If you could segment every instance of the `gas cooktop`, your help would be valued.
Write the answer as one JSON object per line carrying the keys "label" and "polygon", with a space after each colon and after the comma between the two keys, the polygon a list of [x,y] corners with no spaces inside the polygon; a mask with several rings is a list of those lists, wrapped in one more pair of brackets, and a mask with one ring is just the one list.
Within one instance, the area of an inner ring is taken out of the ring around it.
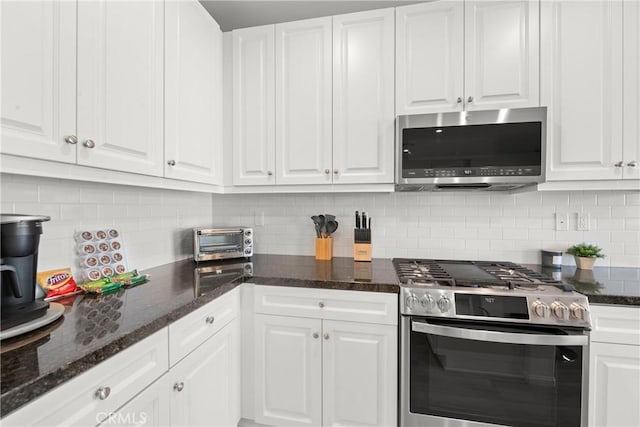
{"label": "gas cooktop", "polygon": [[403,315],[437,316],[470,320],[496,320],[512,322],[590,327],[590,318],[587,297],[576,292],[573,287],[546,275],[535,272],[512,262],[443,260],[394,258],[392,261],[402,287],[401,291],[400,310]]}

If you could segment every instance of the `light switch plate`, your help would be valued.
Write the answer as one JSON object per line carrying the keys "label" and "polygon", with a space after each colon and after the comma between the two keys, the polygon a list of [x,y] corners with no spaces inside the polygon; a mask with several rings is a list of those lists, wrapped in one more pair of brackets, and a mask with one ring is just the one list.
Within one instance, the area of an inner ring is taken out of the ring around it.
{"label": "light switch plate", "polygon": [[568,213],[564,212],[556,212],[555,215],[555,227],[556,231],[567,231],[568,229]]}
{"label": "light switch plate", "polygon": [[577,221],[576,226],[577,230],[582,231],[586,231],[590,230],[590,214],[582,212],[577,213]]}

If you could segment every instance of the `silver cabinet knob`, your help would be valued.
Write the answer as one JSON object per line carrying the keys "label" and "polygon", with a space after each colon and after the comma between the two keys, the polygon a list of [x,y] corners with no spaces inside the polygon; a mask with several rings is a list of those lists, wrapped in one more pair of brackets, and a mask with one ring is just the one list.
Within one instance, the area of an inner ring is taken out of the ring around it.
{"label": "silver cabinet knob", "polygon": [[312,333],[314,334],[312,335],[314,339],[320,338],[319,337],[319,333],[315,332],[316,333]]}
{"label": "silver cabinet knob", "polygon": [[614,167],[620,168],[624,165],[623,161],[620,161],[616,163],[615,162]]}
{"label": "silver cabinet knob", "polygon": [[69,135],[65,137],[65,141],[66,143],[74,145],[77,144],[78,140],[77,136],[75,135]]}
{"label": "silver cabinet knob", "polygon": [[325,174],[330,174],[331,170],[330,172],[330,169],[325,169]]}
{"label": "silver cabinet knob", "polygon": [[83,144],[85,148],[93,149],[95,146],[96,145],[94,141],[90,139],[87,139]]}
{"label": "silver cabinet knob", "polygon": [[215,320],[214,316],[207,316],[205,320],[207,324],[213,324]]}
{"label": "silver cabinet knob", "polygon": [[462,97],[458,97],[457,99],[457,103],[462,103]]}
{"label": "silver cabinet knob", "polygon": [[184,383],[182,382],[178,382],[174,384],[173,389],[178,392],[181,392],[184,388]]}
{"label": "silver cabinet knob", "polygon": [[468,103],[472,103],[474,99],[472,96],[469,96],[467,100]]}
{"label": "silver cabinet knob", "polygon": [[170,166],[174,166],[176,165],[176,161],[174,160],[171,160],[167,161],[167,164]]}
{"label": "silver cabinet knob", "polygon": [[325,306],[324,302],[319,302],[319,306],[320,308],[324,308]]}
{"label": "silver cabinet knob", "polygon": [[628,163],[627,164],[628,167],[633,167],[633,168],[637,167],[638,164],[635,160]]}
{"label": "silver cabinet knob", "polygon": [[267,174],[268,176],[272,176],[273,174],[273,172],[272,171],[268,171]]}
{"label": "silver cabinet knob", "polygon": [[95,396],[100,400],[104,400],[108,398],[110,394],[111,390],[110,387],[101,387],[95,392]]}
{"label": "silver cabinet knob", "polygon": [[338,169],[334,169],[333,171],[334,175],[338,175]]}
{"label": "silver cabinet knob", "polygon": [[324,334],[324,339],[327,340],[330,338],[330,335],[327,333]]}

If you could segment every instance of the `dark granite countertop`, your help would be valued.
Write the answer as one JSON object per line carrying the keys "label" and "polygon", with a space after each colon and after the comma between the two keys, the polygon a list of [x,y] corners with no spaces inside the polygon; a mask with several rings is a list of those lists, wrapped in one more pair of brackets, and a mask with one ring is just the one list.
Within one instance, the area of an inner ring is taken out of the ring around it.
{"label": "dark granite countertop", "polygon": [[[257,284],[399,293],[397,280],[390,260],[375,260],[370,263],[355,263],[351,258],[335,258],[331,261],[318,261],[308,256],[256,255],[251,259],[253,265],[253,278],[233,274],[217,280],[200,279],[200,286],[196,292],[195,281],[197,274],[193,260],[184,260],[143,271],[151,275],[151,280],[144,285],[98,297],[78,295],[59,302],[65,305],[64,317],[53,324],[28,334],[2,341],[0,348],[1,376],[0,415],[4,416],[57,386],[69,380],[227,292],[247,280]],[[230,261],[222,264],[232,264],[238,261]],[[212,266],[204,263],[200,266]]]}

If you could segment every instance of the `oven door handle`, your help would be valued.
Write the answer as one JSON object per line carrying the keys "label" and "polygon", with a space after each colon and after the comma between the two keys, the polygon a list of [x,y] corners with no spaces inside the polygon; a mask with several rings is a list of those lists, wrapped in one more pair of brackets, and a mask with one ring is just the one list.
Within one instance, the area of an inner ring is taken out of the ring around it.
{"label": "oven door handle", "polygon": [[471,340],[501,343],[538,345],[549,346],[586,346],[589,338],[585,335],[540,335],[502,332],[494,331],[467,329],[445,326],[430,324],[422,322],[412,321],[412,331],[422,333],[447,337]]}

